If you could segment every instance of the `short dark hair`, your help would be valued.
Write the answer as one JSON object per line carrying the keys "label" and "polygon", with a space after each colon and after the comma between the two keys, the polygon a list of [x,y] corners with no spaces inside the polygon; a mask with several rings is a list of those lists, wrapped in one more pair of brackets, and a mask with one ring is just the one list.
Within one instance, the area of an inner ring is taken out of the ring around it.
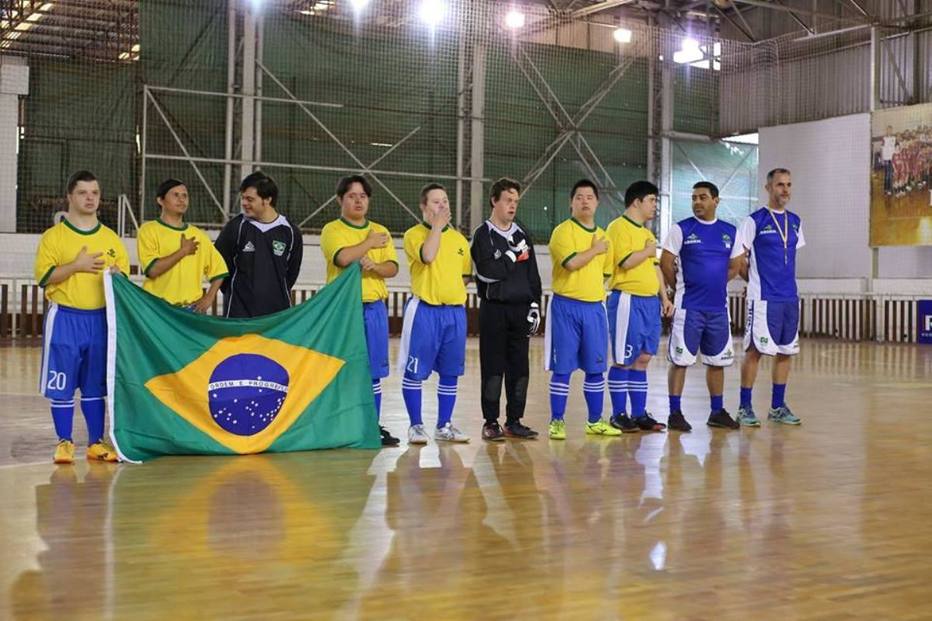
{"label": "short dark hair", "polygon": [[576,193],[579,189],[587,187],[592,189],[597,199],[599,198],[599,192],[598,188],[595,183],[587,179],[581,179],[574,184],[570,193],[571,200],[574,198]]}
{"label": "short dark hair", "polygon": [[343,177],[339,180],[335,192],[338,199],[342,200],[343,196],[348,192],[350,188],[354,183],[358,183],[362,186],[363,190],[367,197],[372,197],[372,186],[362,175],[351,175]]}
{"label": "short dark hair", "polygon": [[427,184],[423,186],[420,192],[420,205],[426,205],[427,197],[430,192],[434,190],[442,190],[446,193],[446,188],[441,184],[434,182]]}
{"label": "short dark hair", "polygon": [[650,195],[659,195],[659,190],[655,184],[645,180],[639,180],[629,185],[625,192],[624,198],[626,207],[632,205],[635,201],[643,199]]}
{"label": "short dark hair", "polygon": [[271,199],[271,205],[274,207],[277,201],[278,189],[276,184],[273,179],[261,171],[257,171],[247,176],[242,180],[239,190],[241,193],[250,188],[254,188],[261,199]]}
{"label": "short dark hair", "polygon": [[495,201],[499,200],[503,192],[513,190],[520,194],[521,190],[521,186],[519,182],[509,178],[503,177],[494,182],[490,190],[490,205]]}
{"label": "short dark hair", "polygon": [[169,178],[161,183],[158,187],[156,191],[156,198],[163,199],[170,190],[178,186],[185,186],[186,184],[182,181],[173,178]]}
{"label": "short dark hair", "polygon": [[79,182],[90,182],[99,180],[94,174],[86,170],[79,170],[71,175],[67,183],[66,188],[67,194],[71,194],[74,190]]}
{"label": "short dark hair", "polygon": [[693,189],[707,189],[710,193],[713,198],[718,198],[719,194],[719,189],[714,183],[706,181],[699,181],[693,185]]}
{"label": "short dark hair", "polygon": [[785,168],[780,167],[772,169],[768,172],[767,177],[767,182],[770,183],[773,181],[773,177],[777,174],[786,174],[790,175],[791,171]]}

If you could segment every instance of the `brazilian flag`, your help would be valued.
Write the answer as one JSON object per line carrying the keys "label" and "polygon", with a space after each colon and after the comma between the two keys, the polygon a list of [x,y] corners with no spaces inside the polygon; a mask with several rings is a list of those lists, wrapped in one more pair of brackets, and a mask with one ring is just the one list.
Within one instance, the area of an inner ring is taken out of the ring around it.
{"label": "brazilian flag", "polygon": [[225,319],[196,314],[170,305],[121,277],[105,275],[108,327],[108,387],[112,440],[122,458],[137,462],[161,455],[194,454],[245,454],[343,447],[379,448],[380,440],[372,392],[362,312],[360,269],[349,269],[307,302],[272,315],[253,319]]}

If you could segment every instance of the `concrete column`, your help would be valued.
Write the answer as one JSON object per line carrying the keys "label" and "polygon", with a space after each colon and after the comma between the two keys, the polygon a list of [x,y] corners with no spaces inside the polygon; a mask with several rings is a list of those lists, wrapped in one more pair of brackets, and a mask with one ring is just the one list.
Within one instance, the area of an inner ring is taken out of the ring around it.
{"label": "concrete column", "polygon": [[28,94],[29,67],[24,59],[17,57],[5,57],[0,57],[0,232],[16,232],[19,125],[19,98]]}
{"label": "concrete column", "polygon": [[673,223],[673,145],[670,136],[673,130],[674,112],[674,71],[672,59],[672,51],[665,50],[661,71],[661,148],[660,189],[662,201],[660,212],[660,229],[661,239],[665,238]]}
{"label": "concrete column", "polygon": [[245,162],[241,168],[241,178],[249,175],[254,169],[252,162],[255,161],[255,122],[256,100],[252,97],[256,96],[256,78],[257,68],[256,63],[258,18],[255,13],[257,9],[252,5],[245,11],[244,20],[242,78],[242,92],[245,96],[242,101],[241,134],[241,159]]}
{"label": "concrete column", "polygon": [[228,0],[227,13],[228,24],[227,67],[227,80],[226,91],[229,96],[226,101],[224,157],[227,162],[224,166],[223,209],[224,213],[224,221],[229,219],[232,208],[233,165],[228,162],[233,159],[234,108],[236,100],[231,96],[235,93],[236,73],[237,13],[237,0]]}
{"label": "concrete column", "polygon": [[484,194],[481,179],[484,175],[484,117],[486,85],[486,69],[487,51],[484,44],[476,44],[473,49],[471,143],[471,163],[470,170],[472,179],[470,183],[470,229],[476,226],[483,220],[484,200]]}

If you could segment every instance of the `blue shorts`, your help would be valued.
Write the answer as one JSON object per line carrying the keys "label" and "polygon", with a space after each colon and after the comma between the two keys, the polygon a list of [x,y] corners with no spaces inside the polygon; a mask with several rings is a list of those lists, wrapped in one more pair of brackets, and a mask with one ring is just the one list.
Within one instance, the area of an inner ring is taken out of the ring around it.
{"label": "blue shorts", "polygon": [[557,374],[571,374],[575,369],[580,369],[587,373],[605,373],[607,365],[608,329],[604,305],[600,302],[586,302],[554,294],[551,299],[546,318],[545,339],[545,369]]}
{"label": "blue shorts", "polygon": [[102,397],[106,395],[107,333],[106,309],[84,310],[71,308],[52,303],[45,317],[43,358],[40,382],[40,393],[51,400],[68,401],[73,399],[75,390],[79,388],[82,398]]}
{"label": "blue shorts", "polygon": [[454,305],[430,305],[415,297],[411,297],[405,306],[401,341],[398,360],[399,372],[410,379],[425,380],[434,370],[441,375],[460,376],[464,374],[466,337],[466,312],[464,306]]}
{"label": "blue shorts", "polygon": [[713,312],[678,308],[675,312],[669,341],[668,360],[677,366],[690,366],[696,362],[697,355],[701,354],[702,362],[708,366],[730,366],[734,361],[729,314],[727,308]]}
{"label": "blue shorts", "polygon": [[658,350],[661,330],[661,312],[660,301],[657,296],[640,296],[614,290],[609,295],[607,303],[613,365],[630,366],[643,352],[654,356]]}
{"label": "blue shorts", "polygon": [[748,350],[752,346],[762,354],[769,355],[783,354],[788,355],[798,354],[799,350],[798,330],[799,324],[799,306],[798,301],[785,302],[776,302],[760,300],[749,300],[748,305],[748,314],[744,338],[744,349]]}
{"label": "blue shorts", "polygon": [[389,353],[387,308],[384,301],[381,300],[363,304],[363,311],[371,378],[376,379],[387,377],[389,373]]}

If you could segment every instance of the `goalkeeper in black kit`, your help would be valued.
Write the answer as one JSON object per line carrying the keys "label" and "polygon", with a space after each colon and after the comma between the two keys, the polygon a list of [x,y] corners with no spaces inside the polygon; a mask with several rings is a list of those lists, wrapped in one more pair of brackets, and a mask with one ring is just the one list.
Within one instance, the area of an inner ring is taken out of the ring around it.
{"label": "goalkeeper in black kit", "polygon": [[[471,253],[477,275],[477,287],[481,302],[479,315],[480,331],[481,400],[484,420],[482,439],[489,441],[504,441],[505,437],[533,439],[539,434],[521,423],[525,408],[529,377],[529,337],[537,332],[540,325],[540,305],[542,289],[534,248],[529,233],[515,220],[521,187],[516,181],[505,178],[494,182],[490,192],[491,214],[472,234]],[[506,422],[503,430],[499,423],[501,390],[504,382],[506,396]]]}

